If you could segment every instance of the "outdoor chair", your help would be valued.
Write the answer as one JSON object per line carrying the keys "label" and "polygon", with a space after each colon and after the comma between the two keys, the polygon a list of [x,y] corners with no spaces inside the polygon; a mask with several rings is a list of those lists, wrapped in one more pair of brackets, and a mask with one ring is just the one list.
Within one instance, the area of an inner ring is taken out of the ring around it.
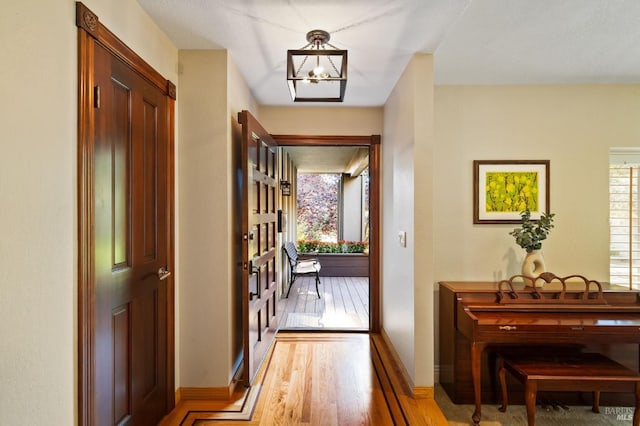
{"label": "outdoor chair", "polygon": [[321,265],[318,260],[317,253],[299,255],[295,244],[291,242],[286,242],[283,247],[283,250],[287,257],[290,269],[290,279],[288,291],[285,297],[288,298],[292,287],[297,277],[303,275],[311,275],[315,276],[315,281],[316,291],[319,299],[320,295],[318,285],[320,283],[319,272],[321,268]]}

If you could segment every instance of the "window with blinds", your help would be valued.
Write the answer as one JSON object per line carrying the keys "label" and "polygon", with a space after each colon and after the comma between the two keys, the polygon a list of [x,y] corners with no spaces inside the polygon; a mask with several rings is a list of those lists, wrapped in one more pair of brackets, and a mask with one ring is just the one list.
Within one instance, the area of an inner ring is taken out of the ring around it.
{"label": "window with blinds", "polygon": [[640,199],[639,195],[640,169],[640,149],[611,149],[610,154],[609,191],[610,251],[610,283],[622,285],[631,289],[640,289],[640,230],[639,221]]}

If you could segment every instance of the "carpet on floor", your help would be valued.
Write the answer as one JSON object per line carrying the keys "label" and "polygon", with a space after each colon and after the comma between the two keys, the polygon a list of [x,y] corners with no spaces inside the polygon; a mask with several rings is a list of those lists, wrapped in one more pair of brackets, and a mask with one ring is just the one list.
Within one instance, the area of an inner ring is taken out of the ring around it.
{"label": "carpet on floor", "polygon": [[[548,407],[536,406],[536,426],[621,426],[632,425],[632,419],[635,407],[609,407],[601,406],[599,414],[591,412],[591,406],[571,406],[566,409],[559,407]],[[524,405],[509,405],[505,413],[499,411],[499,405],[482,404],[482,413],[481,426],[522,426],[527,424],[526,409]],[[436,383],[435,390],[435,399],[451,426],[473,425],[471,418],[474,411],[474,404],[454,404],[440,385]]]}

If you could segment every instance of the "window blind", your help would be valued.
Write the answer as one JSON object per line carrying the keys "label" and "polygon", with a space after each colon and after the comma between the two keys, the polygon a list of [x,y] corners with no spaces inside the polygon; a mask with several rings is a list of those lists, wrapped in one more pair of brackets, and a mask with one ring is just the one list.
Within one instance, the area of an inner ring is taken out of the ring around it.
{"label": "window blind", "polygon": [[622,285],[631,289],[640,289],[640,228],[639,223],[640,198],[639,194],[640,170],[640,151],[633,149],[623,150],[619,149],[610,151],[609,185],[610,257],[610,283]]}

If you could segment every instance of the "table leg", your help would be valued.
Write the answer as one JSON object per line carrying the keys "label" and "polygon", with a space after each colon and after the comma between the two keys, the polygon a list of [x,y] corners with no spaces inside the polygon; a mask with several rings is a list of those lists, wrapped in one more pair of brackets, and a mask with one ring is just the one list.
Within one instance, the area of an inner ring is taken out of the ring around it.
{"label": "table leg", "polygon": [[593,400],[592,407],[592,412],[597,413],[599,413],[600,395],[600,391],[593,391],[593,397],[592,395]]}
{"label": "table leg", "polygon": [[471,345],[471,366],[474,391],[475,405],[475,410],[472,417],[475,426],[480,423],[481,415],[481,368],[482,354],[487,344],[474,342]]}
{"label": "table leg", "polygon": [[537,382],[534,380],[529,380],[527,379],[525,383],[525,401],[527,417],[528,422],[528,426],[535,426],[536,393],[537,395]]}
{"label": "table leg", "polygon": [[632,421],[633,426],[640,426],[640,382],[636,382],[635,387],[635,408],[633,418],[633,423]]}
{"label": "table leg", "polygon": [[[633,418],[633,423],[632,421],[633,426],[640,426],[640,382],[636,382],[635,387],[635,408]],[[638,349],[639,366],[640,364],[640,345],[638,345]]]}
{"label": "table leg", "polygon": [[508,397],[506,383],[506,371],[504,358],[499,357],[499,368],[498,373],[500,384],[502,399],[502,406],[498,410],[502,412],[506,412],[508,404]]}

